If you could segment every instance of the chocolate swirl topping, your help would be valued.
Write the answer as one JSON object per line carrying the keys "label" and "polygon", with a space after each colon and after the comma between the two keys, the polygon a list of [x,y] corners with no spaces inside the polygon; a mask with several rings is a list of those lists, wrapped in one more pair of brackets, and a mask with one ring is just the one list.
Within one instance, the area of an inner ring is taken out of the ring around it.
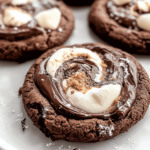
{"label": "chocolate swirl topping", "polygon": [[[1,21],[0,28],[0,39],[4,39],[12,41],[23,39],[25,39],[29,37],[37,35],[42,34],[45,32],[48,32],[48,30],[41,27],[38,23],[34,17],[40,12],[44,10],[45,10],[49,9],[53,7],[57,7],[59,6],[59,2],[57,2],[54,0],[34,0],[31,2],[26,3],[28,4],[22,5],[18,5],[16,6],[12,5],[10,0],[5,0],[7,1],[0,2],[0,23]],[[18,27],[4,25],[3,23],[3,19],[2,19],[4,12],[5,9],[9,7],[17,7],[27,12],[32,15],[33,19],[29,22],[28,23]]]}
{"label": "chocolate swirl topping", "polygon": [[137,2],[138,1],[132,0],[128,3],[121,6],[116,5],[114,1],[112,0],[108,0],[107,7],[106,5],[108,13],[110,16],[112,18],[117,22],[122,25],[130,29],[141,30],[142,30],[142,29],[138,27],[137,22],[138,15],[149,13],[150,13],[150,11],[146,12],[141,11],[143,10],[138,9]]}
{"label": "chocolate swirl topping", "polygon": [[[105,76],[101,82],[94,82],[95,75],[98,71],[98,68],[93,62],[89,61],[87,57],[82,56],[75,58],[70,59],[69,61],[63,62],[55,74],[55,77],[53,78],[47,73],[46,68],[47,63],[50,58],[54,52],[38,66],[37,65],[35,76],[35,81],[38,87],[41,91],[47,98],[51,104],[56,110],[57,112],[62,114],[68,117],[80,119],[95,118],[110,119],[108,118],[116,119],[120,119],[124,117],[127,113],[134,102],[136,97],[137,81],[137,70],[134,61],[120,53],[121,52],[112,51],[108,49],[104,49],[98,46],[89,46],[88,49],[99,54],[99,56],[103,61],[106,65],[105,70]],[[113,84],[121,84],[122,88],[119,98],[115,100],[110,108],[104,112],[96,114],[92,113],[88,113],[78,108],[73,106],[68,99],[63,88],[62,81],[67,78],[71,76],[74,72],[84,72],[89,79],[90,86],[99,88],[104,85]],[[78,65],[69,65],[74,63]]]}

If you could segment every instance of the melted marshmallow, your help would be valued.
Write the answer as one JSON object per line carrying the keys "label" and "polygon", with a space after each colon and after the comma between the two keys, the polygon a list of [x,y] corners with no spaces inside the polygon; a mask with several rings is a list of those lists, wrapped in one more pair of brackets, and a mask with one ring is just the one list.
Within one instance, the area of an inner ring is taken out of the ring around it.
{"label": "melted marshmallow", "polygon": [[144,14],[139,16],[137,20],[137,24],[139,28],[144,29],[142,30],[150,31],[150,13],[148,14]]}
{"label": "melted marshmallow", "polygon": [[144,11],[144,12],[148,12],[149,10],[149,6],[148,8],[149,1],[148,3],[145,1],[137,1],[137,5],[138,9]]}
{"label": "melted marshmallow", "polygon": [[32,2],[34,0],[12,0],[11,4],[12,2],[12,5],[23,5],[29,2]]}
{"label": "melted marshmallow", "polygon": [[[100,113],[107,110],[119,96],[122,88],[120,84],[112,85],[114,84],[105,85],[100,88],[92,87],[86,90],[86,92],[80,91],[78,91],[72,87],[68,87],[67,89],[67,80],[72,79],[74,78],[70,77],[67,79],[63,80],[63,88],[66,89],[66,95],[71,104],[76,107],[89,113]],[[54,53],[50,58],[47,64],[47,65],[46,69],[49,75],[51,75],[55,80],[55,74],[58,68],[61,66],[63,62],[67,61],[73,58],[77,58],[81,53],[83,55],[88,54],[89,58],[89,60],[95,63],[99,69],[99,73],[96,76],[95,80],[99,82],[101,82],[100,77],[101,79],[103,69],[101,66],[102,61],[97,53],[95,53],[87,49],[83,48],[62,48]],[[79,72],[75,73],[78,74],[78,73]],[[75,64],[70,64],[73,65]]]}
{"label": "melted marshmallow", "polygon": [[72,89],[70,88],[67,92],[67,94],[66,94],[68,98],[72,104],[74,106],[89,113],[100,113],[106,110],[113,104],[114,100],[118,98],[120,94],[121,90],[121,85],[117,84],[118,85],[108,84],[110,85],[105,85],[100,88],[96,88],[94,87],[84,94],[75,90],[74,94],[71,94]]}
{"label": "melted marshmallow", "polygon": [[132,0],[113,0],[115,4],[121,6],[119,5],[123,5],[128,3]]}
{"label": "melted marshmallow", "polygon": [[39,13],[34,17],[37,19],[37,20],[40,26],[46,29],[50,29],[54,30],[58,28],[61,18],[61,13],[59,9],[57,8],[51,8],[53,9],[46,10]]}
{"label": "melted marshmallow", "polygon": [[100,82],[100,79],[102,75],[102,69],[101,65],[102,61],[98,55],[98,54],[95,53],[87,49],[83,48],[63,48],[59,50],[54,53],[49,60],[47,64],[47,68],[46,68],[48,73],[54,78],[55,74],[57,70],[62,64],[65,61],[67,61],[72,58],[77,58],[79,54],[80,55],[83,54],[87,54],[91,57],[90,58],[89,60],[95,63],[99,69],[99,73],[97,74],[96,75],[95,81],[98,82]]}
{"label": "melted marshmallow", "polygon": [[138,9],[143,11],[144,12],[148,12],[150,9],[150,0],[145,0],[143,1],[137,1],[137,5]]}
{"label": "melted marshmallow", "polygon": [[31,15],[19,8],[9,7],[6,9],[5,8],[3,19],[4,24],[10,26],[8,25],[13,26],[20,26],[25,24],[32,20],[32,19]]}

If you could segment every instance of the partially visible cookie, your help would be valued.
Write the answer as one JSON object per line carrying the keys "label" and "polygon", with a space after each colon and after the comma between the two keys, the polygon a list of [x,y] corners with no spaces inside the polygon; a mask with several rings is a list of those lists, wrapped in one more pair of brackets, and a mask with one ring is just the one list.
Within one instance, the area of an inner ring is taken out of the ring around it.
{"label": "partially visible cookie", "polygon": [[116,136],[121,133],[125,132],[140,120],[143,118],[150,104],[150,80],[145,70],[135,58],[129,54],[118,49],[98,43],[96,44],[88,44],[68,46],[63,46],[51,49],[37,59],[28,72],[26,76],[24,84],[18,93],[22,94],[23,104],[28,115],[31,119],[34,125],[36,125],[45,135],[53,140],[65,140],[75,142],[95,142],[109,139]]}
{"label": "partially visible cookie", "polygon": [[0,1],[0,60],[13,60],[22,61],[30,59],[35,58],[44,52],[49,48],[52,48],[56,46],[62,45],[68,38],[72,32],[74,25],[74,17],[72,11],[61,1],[59,2],[55,0],[28,0],[22,1],[14,0],[10,1],[10,0]]}
{"label": "partially visible cookie", "polygon": [[67,4],[73,6],[81,6],[90,5],[95,1],[93,0],[62,0]]}
{"label": "partially visible cookie", "polygon": [[91,8],[91,10],[89,16],[89,22],[91,27],[96,34],[101,38],[112,45],[120,48],[131,53],[150,54],[150,8],[150,1],[142,0],[137,1],[131,0],[99,0],[95,1]]}

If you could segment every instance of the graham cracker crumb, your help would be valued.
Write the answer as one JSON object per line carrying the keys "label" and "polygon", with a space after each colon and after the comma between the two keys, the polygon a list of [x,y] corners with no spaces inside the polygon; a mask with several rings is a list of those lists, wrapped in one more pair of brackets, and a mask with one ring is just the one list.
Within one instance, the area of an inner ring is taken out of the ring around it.
{"label": "graham cracker crumb", "polygon": [[104,62],[103,60],[101,63],[102,71],[102,75],[100,79],[101,81],[105,79],[106,75],[106,68],[107,66]]}
{"label": "graham cracker crumb", "polygon": [[[84,94],[93,87],[90,86],[90,79],[86,76],[84,72],[76,72],[78,73],[74,73],[71,77],[71,78],[67,80],[67,88],[64,90],[66,91],[70,88],[74,89],[74,90],[82,92]],[[72,94],[76,91],[71,91],[71,95]]]}

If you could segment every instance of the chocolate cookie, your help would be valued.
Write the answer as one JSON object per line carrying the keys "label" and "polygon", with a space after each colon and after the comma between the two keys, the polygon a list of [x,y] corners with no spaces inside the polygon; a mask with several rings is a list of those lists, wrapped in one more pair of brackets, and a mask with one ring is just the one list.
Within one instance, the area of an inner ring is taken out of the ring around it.
{"label": "chocolate cookie", "polygon": [[23,1],[13,0],[7,0],[3,1],[0,1],[0,17],[1,15],[0,24],[0,60],[17,60],[22,61],[30,59],[35,58],[48,49],[63,44],[68,38],[72,32],[74,25],[74,17],[72,12],[61,0],[60,2],[53,0],[27,0]]}
{"label": "chocolate cookie", "polygon": [[90,5],[95,1],[93,0],[62,0],[67,4],[73,6],[81,6]]}
{"label": "chocolate cookie", "polygon": [[150,20],[150,1],[142,0],[138,1],[130,0],[96,0],[92,6],[89,16],[89,22],[91,27],[96,34],[101,38],[114,46],[121,48],[126,51],[130,52],[131,53],[150,54],[150,22],[147,20]]}
{"label": "chocolate cookie", "polygon": [[121,133],[125,132],[140,120],[143,118],[150,103],[150,81],[148,76],[144,69],[135,58],[127,53],[115,48],[103,45],[103,44],[98,43],[96,44],[88,44],[68,46],[63,46],[48,50],[48,51],[38,58],[27,73],[23,87],[19,91],[22,96],[24,106],[27,113],[33,122],[45,135],[53,140],[65,140],[75,142],[96,142],[112,138]]}

